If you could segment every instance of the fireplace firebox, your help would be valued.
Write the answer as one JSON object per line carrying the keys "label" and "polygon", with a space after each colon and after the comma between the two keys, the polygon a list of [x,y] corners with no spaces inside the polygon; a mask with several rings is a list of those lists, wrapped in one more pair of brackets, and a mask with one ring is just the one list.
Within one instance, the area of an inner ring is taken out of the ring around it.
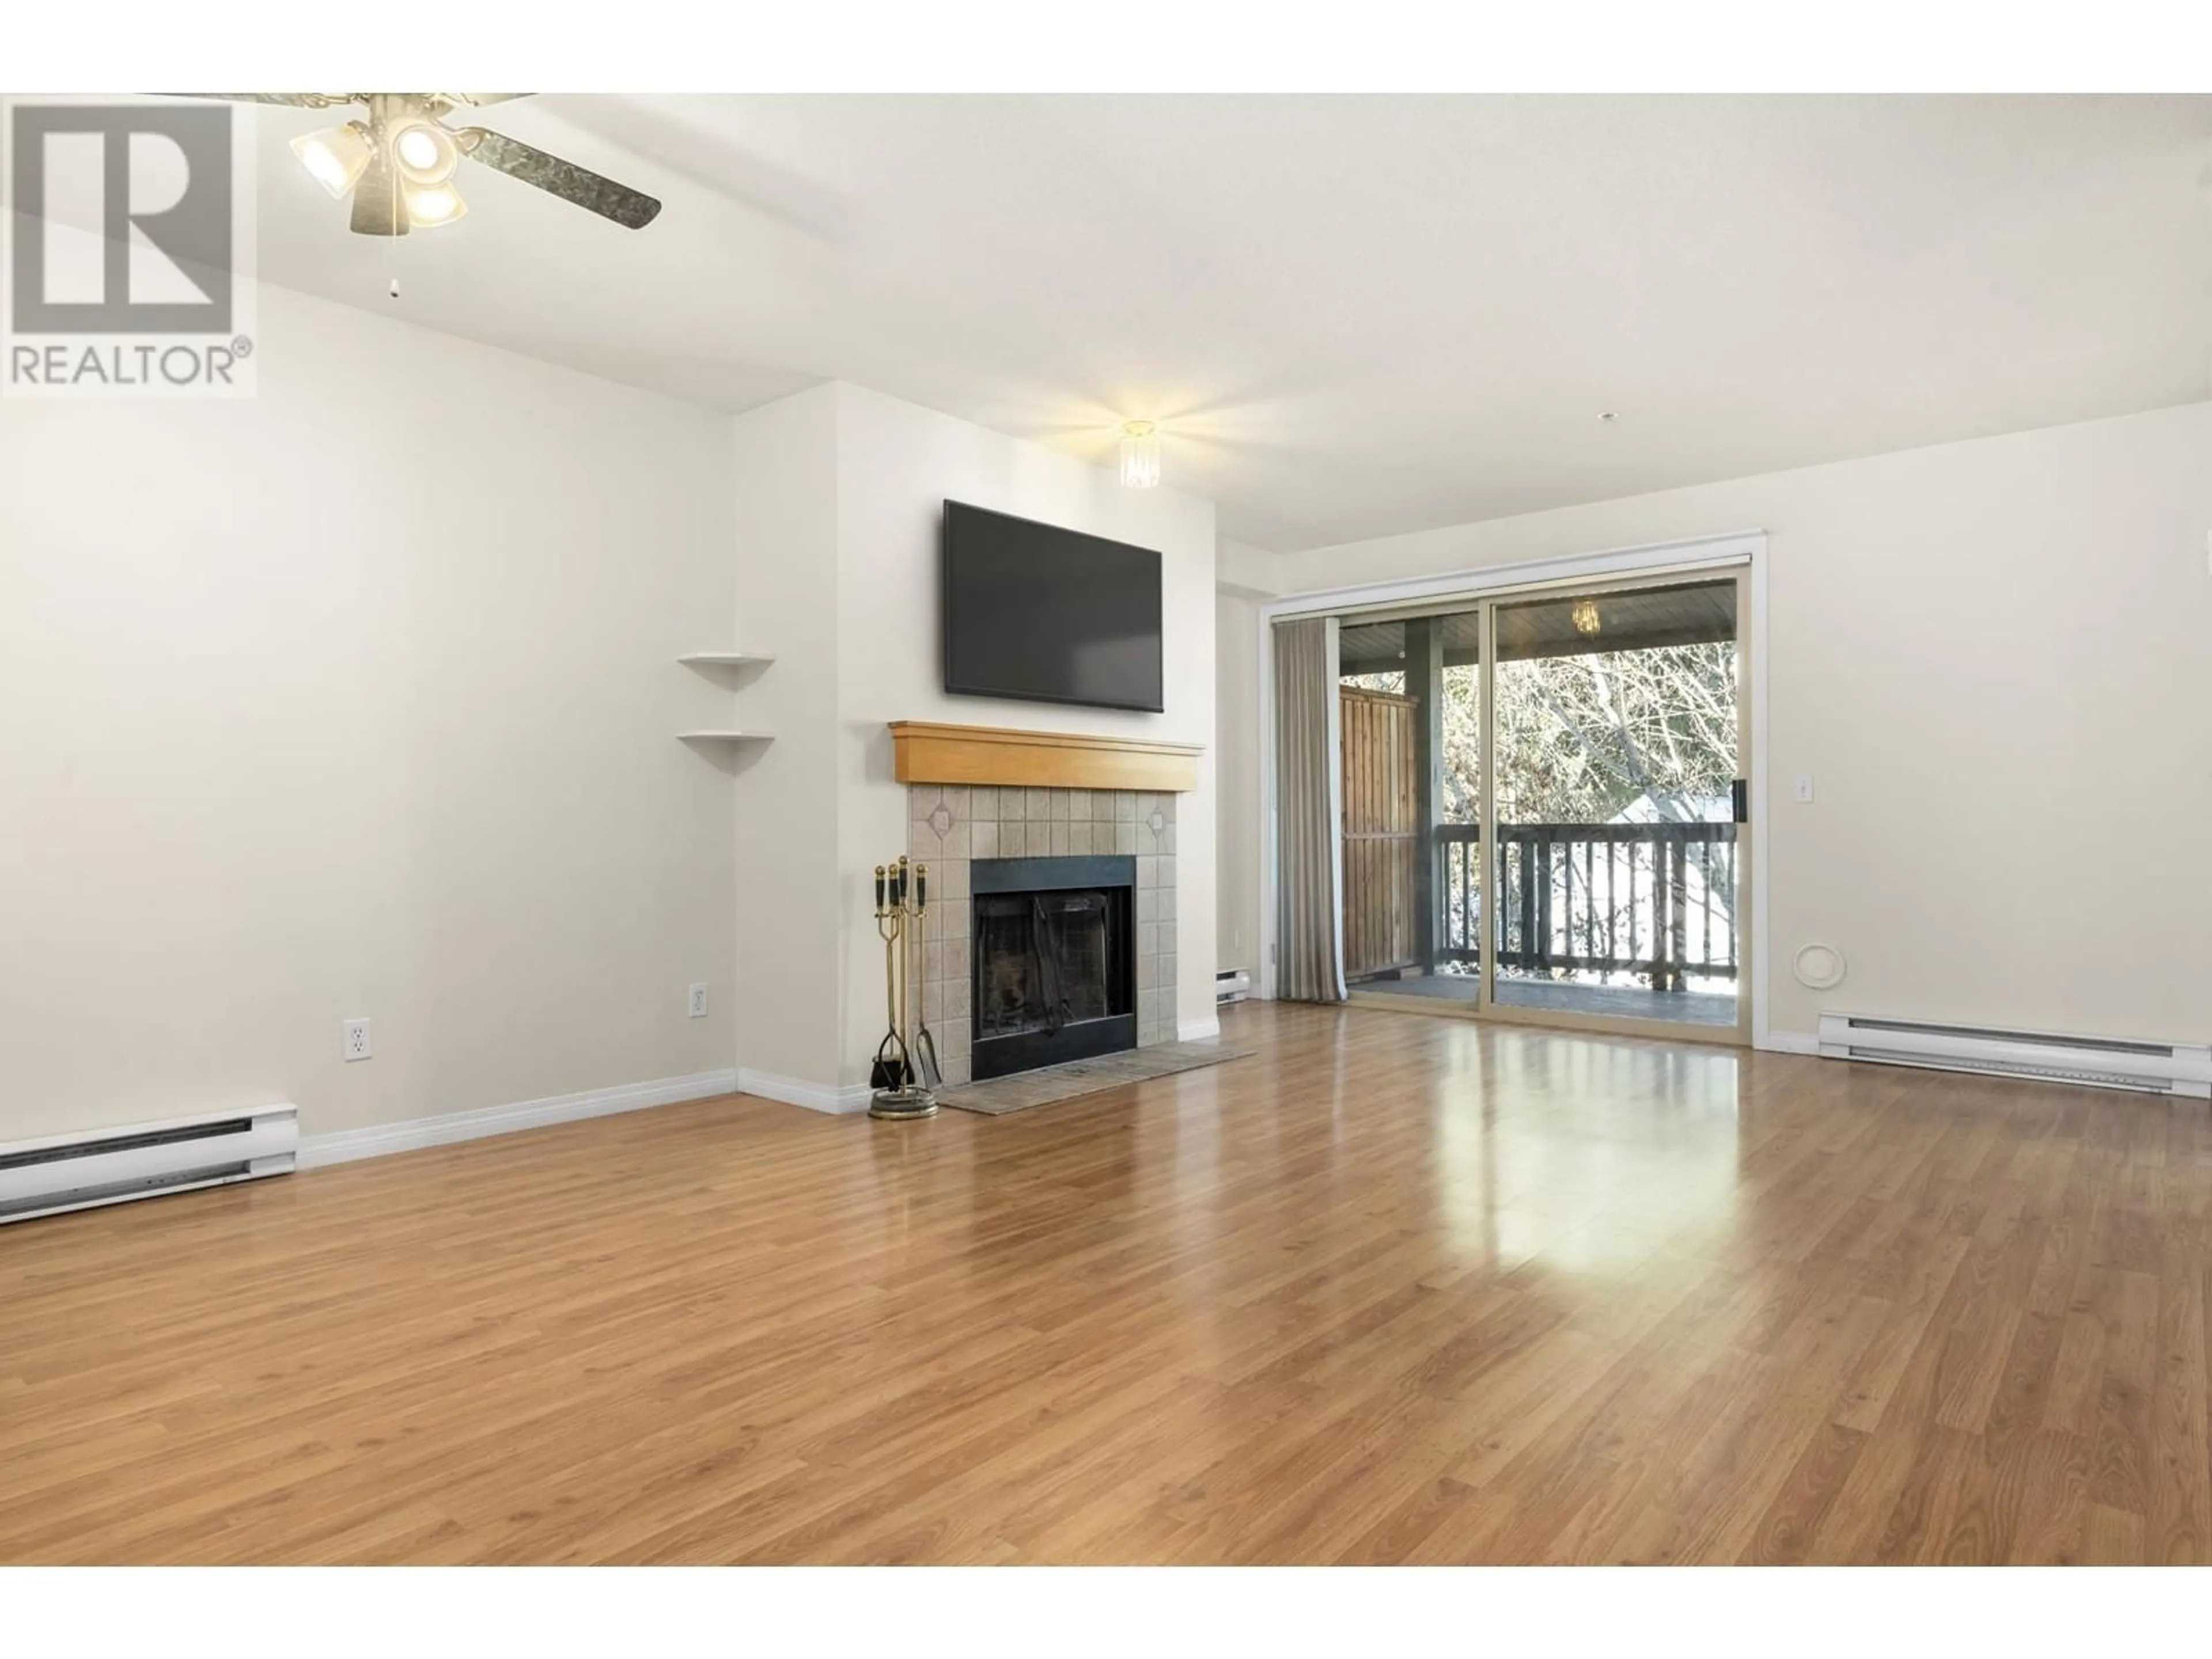
{"label": "fireplace firebox", "polygon": [[1133,856],[1101,855],[977,860],[971,867],[972,1075],[976,1080],[1135,1048],[1138,1039],[1133,917],[1136,869]]}

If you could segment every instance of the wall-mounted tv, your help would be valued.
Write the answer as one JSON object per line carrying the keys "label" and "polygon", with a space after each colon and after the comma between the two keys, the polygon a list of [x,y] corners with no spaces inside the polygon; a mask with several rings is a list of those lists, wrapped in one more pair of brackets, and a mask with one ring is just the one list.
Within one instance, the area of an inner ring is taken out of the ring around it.
{"label": "wall-mounted tv", "polygon": [[1164,711],[1161,555],[1158,552],[947,500],[942,531],[942,596],[945,691],[953,694],[1158,712]]}

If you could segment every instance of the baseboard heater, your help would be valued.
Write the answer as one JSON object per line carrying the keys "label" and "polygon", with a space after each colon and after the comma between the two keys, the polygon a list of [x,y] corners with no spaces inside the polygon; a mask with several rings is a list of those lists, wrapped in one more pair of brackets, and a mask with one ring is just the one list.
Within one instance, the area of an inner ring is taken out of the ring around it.
{"label": "baseboard heater", "polygon": [[1819,1021],[1819,1051],[1821,1056],[2187,1097],[2212,1097],[2212,1046],[2083,1037],[1998,1029],[1903,1021],[1824,1013]]}
{"label": "baseboard heater", "polygon": [[1241,968],[1220,969],[1217,975],[1217,1005],[1242,1001],[1250,995],[1251,980],[1248,971]]}
{"label": "baseboard heater", "polygon": [[240,1112],[208,1114],[161,1122],[0,1145],[0,1223],[289,1173],[295,1168],[299,1137],[296,1106],[281,1103]]}

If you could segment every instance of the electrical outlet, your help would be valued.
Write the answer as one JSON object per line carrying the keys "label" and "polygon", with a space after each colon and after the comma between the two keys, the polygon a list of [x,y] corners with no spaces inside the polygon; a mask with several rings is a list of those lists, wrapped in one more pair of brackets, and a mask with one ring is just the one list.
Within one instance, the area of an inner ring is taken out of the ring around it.
{"label": "electrical outlet", "polygon": [[368,1018],[343,1020],[342,1056],[345,1061],[366,1060],[372,1057],[371,1024]]}
{"label": "electrical outlet", "polygon": [[694,983],[689,988],[689,1017],[694,1018],[705,1018],[708,1012],[708,986],[703,983]]}

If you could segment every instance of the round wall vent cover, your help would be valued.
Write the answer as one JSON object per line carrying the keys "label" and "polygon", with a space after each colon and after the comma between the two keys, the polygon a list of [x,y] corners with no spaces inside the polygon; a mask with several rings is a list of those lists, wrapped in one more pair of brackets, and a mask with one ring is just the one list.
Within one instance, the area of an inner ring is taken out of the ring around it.
{"label": "round wall vent cover", "polygon": [[1833,947],[1820,944],[1808,944],[1798,950],[1793,959],[1793,974],[1802,985],[1816,990],[1831,988],[1841,982],[1846,973],[1846,963],[1843,953]]}

